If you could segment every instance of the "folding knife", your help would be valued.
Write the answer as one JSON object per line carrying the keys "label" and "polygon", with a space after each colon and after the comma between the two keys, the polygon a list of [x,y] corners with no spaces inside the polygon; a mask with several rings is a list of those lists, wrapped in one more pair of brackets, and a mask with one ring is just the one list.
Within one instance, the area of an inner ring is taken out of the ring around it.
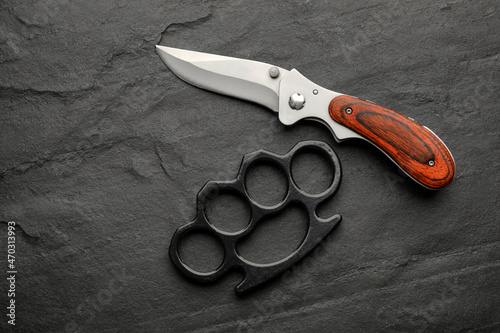
{"label": "folding knife", "polygon": [[383,152],[410,177],[422,186],[431,189],[439,189],[450,183],[454,175],[455,167],[453,157],[444,143],[428,128],[419,124],[410,118],[374,103],[326,89],[311,82],[295,69],[289,71],[274,65],[253,61],[156,45],[156,51],[165,64],[181,79],[195,86],[222,94],[228,95],[261,104],[278,113],[280,121],[286,125],[291,125],[302,119],[319,120],[329,127],[337,142],[353,138],[363,139],[373,144]]}

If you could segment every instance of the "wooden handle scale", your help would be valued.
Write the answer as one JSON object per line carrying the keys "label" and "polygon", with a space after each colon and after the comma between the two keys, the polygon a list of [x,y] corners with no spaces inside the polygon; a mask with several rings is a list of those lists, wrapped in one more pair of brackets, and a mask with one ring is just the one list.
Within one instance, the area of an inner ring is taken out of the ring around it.
{"label": "wooden handle scale", "polygon": [[329,107],[329,114],[333,120],[347,127],[362,136],[382,150],[410,176],[423,185],[432,189],[439,189],[450,183],[454,175],[455,169],[454,161],[450,152],[441,140],[430,130],[407,117],[382,106],[347,95],[341,95],[331,101]]}

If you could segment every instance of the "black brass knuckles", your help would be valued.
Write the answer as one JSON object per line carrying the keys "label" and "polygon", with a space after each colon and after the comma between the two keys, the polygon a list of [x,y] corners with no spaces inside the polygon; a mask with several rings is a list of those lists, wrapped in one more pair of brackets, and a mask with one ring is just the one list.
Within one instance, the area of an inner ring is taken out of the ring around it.
{"label": "black brass knuckles", "polygon": [[[261,150],[245,155],[242,161],[237,177],[229,181],[211,181],[205,184],[197,196],[197,216],[193,221],[177,229],[171,241],[169,253],[172,262],[185,276],[197,282],[208,283],[216,281],[229,270],[234,269],[242,271],[245,276],[243,280],[235,289],[237,294],[242,294],[283,272],[306,255],[330,233],[341,220],[341,216],[337,214],[327,219],[322,219],[316,215],[316,209],[319,204],[335,194],[339,187],[341,179],[341,166],[337,155],[328,144],[320,141],[304,141],[299,143],[286,154],[281,156],[267,151]],[[268,264],[259,264],[250,262],[239,255],[236,248],[238,241],[250,234],[256,225],[262,219],[279,213],[287,208],[291,203],[302,205],[308,212],[309,224],[307,233],[299,247],[291,254],[279,261]],[[288,179],[288,188],[284,199],[278,204],[271,206],[265,206],[251,199],[245,187],[245,178],[247,170],[256,162],[262,162],[273,163],[282,167]],[[210,223],[205,212],[205,205],[208,199],[212,198],[220,192],[238,194],[247,200],[251,209],[251,216],[249,224],[243,230],[233,233],[221,230]],[[332,182],[326,190],[318,194],[309,194],[299,188],[293,179],[291,165],[294,155],[305,150],[317,152],[327,158],[331,163],[334,175]],[[189,267],[183,262],[179,250],[180,240],[189,232],[204,232],[217,238],[224,248],[224,258],[221,264],[216,270],[209,272],[199,272]]]}

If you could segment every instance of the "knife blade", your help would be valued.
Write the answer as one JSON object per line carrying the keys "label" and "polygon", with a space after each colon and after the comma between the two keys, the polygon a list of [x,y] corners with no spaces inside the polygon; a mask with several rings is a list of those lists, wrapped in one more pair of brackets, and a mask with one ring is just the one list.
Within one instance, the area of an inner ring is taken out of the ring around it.
{"label": "knife blade", "polygon": [[278,113],[280,121],[286,125],[291,125],[302,119],[321,121],[329,128],[337,142],[355,138],[367,141],[376,146],[407,174],[413,180],[428,189],[440,189],[449,184],[453,178],[455,170],[455,163],[450,151],[439,137],[428,128],[401,114],[371,102],[323,88],[307,79],[295,69],[288,70],[269,64],[255,61],[180,49],[156,45],[156,51],[164,63],[181,79],[200,88],[258,103]]}

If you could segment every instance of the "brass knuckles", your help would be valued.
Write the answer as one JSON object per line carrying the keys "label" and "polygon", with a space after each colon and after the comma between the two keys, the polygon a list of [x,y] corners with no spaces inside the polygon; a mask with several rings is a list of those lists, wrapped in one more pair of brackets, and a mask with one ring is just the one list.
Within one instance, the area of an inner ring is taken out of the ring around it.
{"label": "brass knuckles", "polygon": [[[319,218],[316,214],[316,209],[319,204],[334,195],[338,190],[341,179],[341,166],[337,155],[327,143],[319,141],[304,141],[299,143],[286,154],[282,156],[262,150],[251,153],[244,156],[237,177],[229,181],[209,181],[200,191],[197,196],[197,216],[193,221],[177,229],[172,238],[169,250],[169,254],[172,262],[185,276],[199,283],[211,283],[222,277],[229,269],[241,270],[245,276],[241,283],[234,289],[239,296],[283,272],[308,253],[340,223],[342,217],[338,214],[334,215],[327,219]],[[250,262],[239,255],[236,249],[237,242],[249,234],[260,220],[283,211],[291,202],[300,203],[308,211],[309,225],[305,238],[297,249],[286,257],[276,262],[268,264],[259,264]],[[278,204],[271,206],[264,206],[251,199],[245,188],[245,178],[247,169],[256,162],[270,162],[281,166],[288,179],[288,188],[284,199]],[[208,199],[212,198],[220,192],[233,193],[247,199],[251,210],[251,216],[249,224],[243,230],[232,233],[221,230],[210,223],[205,214],[205,205]],[[299,188],[293,179],[291,169],[291,163],[294,155],[304,151],[315,151],[327,158],[332,164],[334,175],[331,185],[324,191],[318,194],[309,194]],[[224,248],[224,258],[221,264],[216,270],[209,272],[199,272],[187,266],[182,260],[179,251],[179,242],[187,232],[204,232],[217,238]]]}

